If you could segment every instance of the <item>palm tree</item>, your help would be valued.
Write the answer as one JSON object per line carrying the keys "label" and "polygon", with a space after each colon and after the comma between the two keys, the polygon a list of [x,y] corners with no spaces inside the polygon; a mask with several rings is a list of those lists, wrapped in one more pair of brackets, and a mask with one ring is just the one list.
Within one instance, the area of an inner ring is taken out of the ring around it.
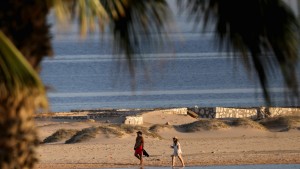
{"label": "palm tree", "polygon": [[0,94],[0,168],[6,169],[33,168],[37,160],[35,153],[35,148],[39,144],[34,123],[34,114],[39,107],[47,107],[47,102],[45,95],[45,90],[37,74],[40,62],[44,56],[51,54],[51,49],[49,32],[49,27],[47,24],[46,19],[48,12],[48,8],[46,4],[41,1],[36,0],[16,1],[1,1],[0,6]]}
{"label": "palm tree", "polygon": [[[0,128],[0,168],[32,168],[37,160],[34,150],[38,143],[33,117],[40,108],[47,108],[47,104],[44,87],[38,75],[42,58],[52,54],[47,16],[51,8],[55,10],[60,20],[78,19],[82,36],[97,28],[104,30],[106,25],[108,25],[115,40],[116,51],[125,55],[128,60],[130,70],[134,75],[134,67],[133,54],[139,53],[144,42],[156,47],[160,45],[153,42],[165,42],[161,36],[148,36],[153,33],[161,35],[161,32],[168,32],[168,24],[170,20],[170,10],[165,0],[64,0],[50,0],[46,1],[34,0],[9,0],[0,2]],[[294,16],[281,0],[228,0],[224,1],[218,0],[187,0],[180,3],[181,7],[190,12],[191,16],[195,18],[194,22],[198,23],[201,18],[207,22],[210,18],[216,18],[216,30],[221,42],[228,42],[229,48],[244,54],[246,64],[253,62],[254,67],[258,74],[267,101],[269,102],[267,78],[272,67],[280,69],[285,78],[285,84],[297,95],[297,83],[295,76],[295,64],[297,60],[297,22]],[[264,57],[271,53],[273,57]],[[147,41],[142,41],[144,37]]]}
{"label": "palm tree", "polygon": [[251,67],[255,69],[260,81],[261,86],[264,92],[264,96],[267,103],[270,104],[271,100],[268,90],[268,77],[276,76],[274,69],[275,70],[280,70],[284,78],[285,84],[289,90],[288,94],[291,94],[291,97],[297,99],[298,97],[298,85],[296,71],[296,66],[298,59],[298,36],[297,32],[299,27],[297,19],[289,7],[281,0],[228,0],[224,1],[220,0],[188,0],[182,1],[178,0],[179,6],[188,11],[190,17],[194,18],[194,23],[198,24],[200,20],[204,20],[205,25],[212,21],[215,25],[214,28],[220,43],[226,45],[227,49],[242,54],[244,60],[243,64],[251,73]]}
{"label": "palm tree", "polygon": [[50,26],[47,23],[47,16],[50,9],[54,8],[59,19],[66,20],[74,18],[79,19],[80,31],[82,36],[93,30],[95,23],[99,23],[98,27],[103,29],[104,25],[110,25],[116,41],[117,50],[128,58],[132,73],[134,72],[131,60],[133,53],[137,53],[138,46],[141,41],[138,35],[143,34],[144,38],[150,39],[149,32],[159,31],[164,29],[166,18],[169,13],[166,2],[162,0],[149,0],[145,1],[135,0],[78,0],[50,0],[46,1],[34,0],[9,0],[0,2],[0,125],[1,129],[0,134],[0,168],[5,169],[33,168],[37,160],[35,153],[35,149],[39,142],[37,136],[34,124],[34,115],[40,108],[47,109],[47,103],[44,86],[39,78],[38,73],[40,69],[40,63],[43,57],[52,55],[52,50],[50,41],[51,37],[49,30]]}

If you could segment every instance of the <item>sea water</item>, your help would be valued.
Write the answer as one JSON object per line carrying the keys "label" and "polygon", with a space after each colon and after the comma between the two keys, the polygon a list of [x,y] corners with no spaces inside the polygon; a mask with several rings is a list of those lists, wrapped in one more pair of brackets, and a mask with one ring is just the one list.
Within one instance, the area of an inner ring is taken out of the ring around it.
{"label": "sea water", "polygon": [[[48,96],[52,111],[68,111],[72,109],[115,108],[144,108],[167,107],[189,107],[232,106],[248,107],[265,105],[264,99],[257,76],[255,72],[248,74],[243,65],[241,56],[228,57],[227,53],[218,51],[213,45],[214,39],[212,34],[200,34],[196,33],[192,36],[186,32],[187,39],[183,42],[175,38],[174,40],[176,52],[156,53],[149,51],[143,55],[143,64],[139,64],[136,68],[134,78],[129,72],[126,66],[127,61],[124,59],[116,59],[116,56],[109,53],[107,47],[110,41],[101,43],[105,45],[99,44],[95,37],[91,37],[83,41],[73,39],[73,36],[54,40],[54,48],[56,55],[51,59],[45,59],[42,64],[42,69],[41,76],[44,83],[49,87]],[[279,72],[275,72],[276,75],[270,77],[270,92],[274,106],[289,106],[294,104],[287,103],[284,93],[285,87]],[[300,72],[298,67],[297,77],[300,78]],[[300,106],[298,102],[295,106]]]}
{"label": "sea water", "polygon": [[[145,108],[168,107],[187,107],[236,106],[243,107],[262,106],[266,105],[256,72],[246,70],[243,64],[243,56],[233,54],[219,48],[213,32],[194,29],[193,25],[186,22],[185,16],[176,16],[177,28],[168,33],[168,45],[155,50],[147,45],[142,46],[141,54],[134,59],[136,66],[134,75],[129,73],[126,59],[114,55],[114,50],[113,38],[108,33],[98,34],[87,36],[85,40],[79,39],[78,30],[59,31],[53,26],[53,40],[54,58],[43,59],[41,75],[44,84],[49,87],[48,96],[52,111],[69,111],[73,109],[116,108]],[[269,77],[269,88],[273,106],[300,106],[300,103],[293,104],[286,101],[284,90],[285,86],[280,72],[275,70]],[[300,69],[298,65],[296,74],[300,80]],[[70,28],[77,27],[76,23]]]}

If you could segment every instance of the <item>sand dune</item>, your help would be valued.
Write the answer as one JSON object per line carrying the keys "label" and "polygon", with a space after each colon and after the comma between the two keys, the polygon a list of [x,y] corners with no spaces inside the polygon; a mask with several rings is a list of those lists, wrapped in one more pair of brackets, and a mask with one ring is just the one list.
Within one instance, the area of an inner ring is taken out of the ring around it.
{"label": "sand dune", "polygon": [[[145,123],[143,126],[127,126],[116,123],[92,122],[83,122],[38,120],[37,123],[40,140],[43,140],[60,129],[71,129],[79,131],[89,128],[93,128],[98,129],[90,138],[77,143],[65,144],[69,138],[64,138],[56,142],[41,144],[37,151],[40,160],[37,168],[45,169],[56,168],[54,169],[77,168],[126,167],[137,166],[139,162],[133,155],[133,147],[137,130],[144,130],[145,148],[149,153],[151,157],[145,158],[145,166],[170,166],[172,149],[169,148],[172,143],[171,137],[178,136],[183,150],[183,155],[187,166],[191,166],[241,164],[275,164],[300,163],[300,132],[299,117],[294,117],[290,125],[294,125],[288,130],[273,130],[274,124],[270,125],[267,121],[261,123],[244,120],[203,120],[195,119],[189,116],[180,115],[153,114],[149,113],[143,115]],[[287,124],[276,127],[286,128]]]}

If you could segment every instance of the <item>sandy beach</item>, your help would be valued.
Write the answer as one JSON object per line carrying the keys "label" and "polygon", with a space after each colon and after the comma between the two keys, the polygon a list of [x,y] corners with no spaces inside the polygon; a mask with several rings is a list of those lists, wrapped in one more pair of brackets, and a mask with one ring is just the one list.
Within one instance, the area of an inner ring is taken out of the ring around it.
{"label": "sandy beach", "polygon": [[[201,120],[193,118],[187,115],[174,115],[151,113],[143,114],[144,122],[143,126],[136,126],[132,127],[119,124],[120,120],[116,117],[105,121],[75,121],[42,119],[36,120],[39,136],[41,141],[50,136],[60,129],[71,130],[77,132],[83,129],[90,129],[94,131],[88,138],[69,144],[64,143],[72,136],[61,137],[59,141],[42,143],[37,150],[39,161],[36,168],[41,169],[104,168],[110,168],[138,166],[139,162],[133,155],[134,151],[133,148],[137,130],[144,130],[145,148],[151,157],[144,157],[144,166],[171,166],[171,158],[172,150],[170,146],[172,143],[172,137],[177,136],[182,147],[183,157],[187,166],[228,165],[253,164],[300,164],[300,133],[299,116],[293,117],[292,126],[279,125],[261,125],[257,122],[253,125],[247,122],[240,125],[227,125],[231,122],[219,120]],[[176,164],[180,166],[178,158]]]}

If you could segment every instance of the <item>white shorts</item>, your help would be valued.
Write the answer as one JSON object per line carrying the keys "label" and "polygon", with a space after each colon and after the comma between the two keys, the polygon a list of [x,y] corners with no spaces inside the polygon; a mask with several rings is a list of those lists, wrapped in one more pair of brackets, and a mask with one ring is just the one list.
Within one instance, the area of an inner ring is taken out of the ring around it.
{"label": "white shorts", "polygon": [[174,151],[172,155],[173,156],[178,156],[182,154],[182,151]]}

